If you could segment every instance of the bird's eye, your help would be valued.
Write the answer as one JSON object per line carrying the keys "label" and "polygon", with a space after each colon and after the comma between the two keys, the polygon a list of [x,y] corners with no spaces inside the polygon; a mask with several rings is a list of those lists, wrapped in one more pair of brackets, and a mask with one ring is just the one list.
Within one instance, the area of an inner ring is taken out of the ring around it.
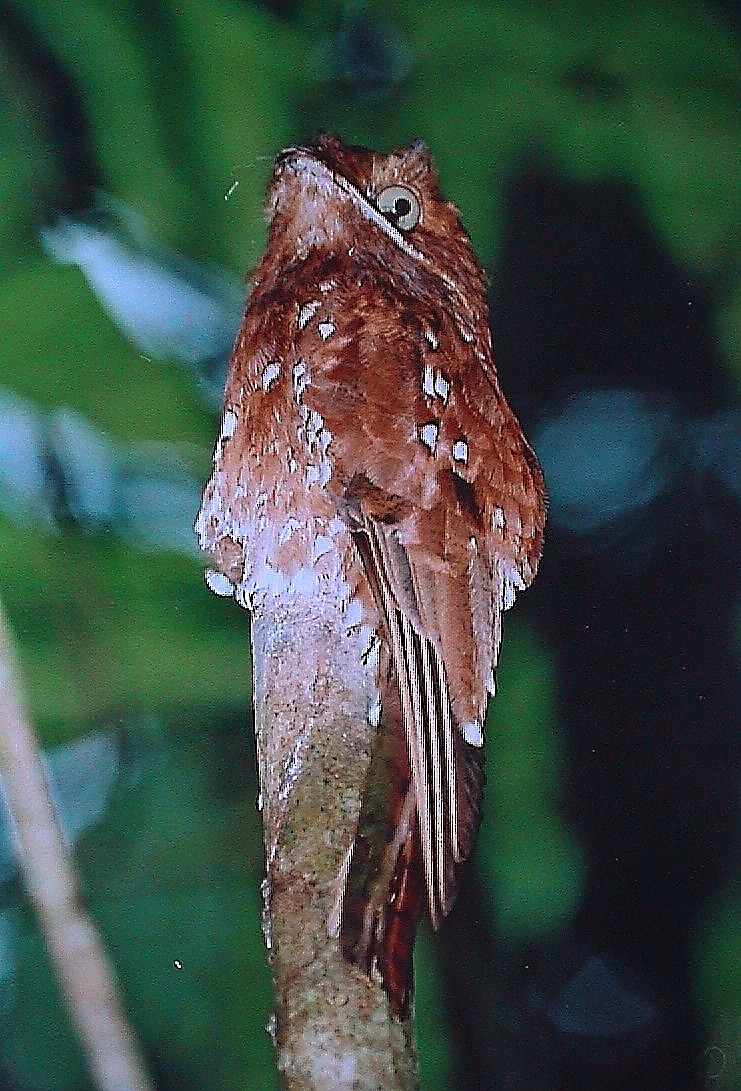
{"label": "bird's eye", "polygon": [[416,226],[421,216],[420,202],[414,192],[403,186],[395,185],[383,189],[378,195],[376,203],[379,211],[401,231],[407,231]]}

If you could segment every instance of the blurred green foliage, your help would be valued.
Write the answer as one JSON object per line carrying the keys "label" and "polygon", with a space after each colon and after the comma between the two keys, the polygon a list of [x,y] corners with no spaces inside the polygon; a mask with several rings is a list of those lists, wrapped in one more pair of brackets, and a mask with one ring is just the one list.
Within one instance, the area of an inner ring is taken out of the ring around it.
{"label": "blurred green foliage", "polygon": [[[141,213],[157,238],[183,253],[243,275],[263,246],[262,200],[272,158],[280,146],[325,127],[349,140],[389,147],[422,135],[432,149],[446,193],[459,205],[484,264],[496,268],[505,182],[525,156],[541,155],[572,179],[619,178],[634,185],[653,225],[680,264],[712,286],[718,334],[733,374],[741,374],[738,172],[738,43],[710,5],[694,1],[635,4],[433,3],[424,9],[401,0],[365,6],[299,1],[284,18],[263,4],[221,0],[159,0],[145,5],[112,0],[14,0],[8,5],[42,67],[52,57],[77,93],[100,186]],[[223,1089],[272,1086],[268,977],[259,926],[260,833],[252,808],[254,779],[223,787],[234,736],[214,729],[226,708],[247,719],[250,680],[246,618],[205,591],[198,557],[142,550],[109,532],[91,536],[78,527],[48,528],[0,517],[1,593],[15,627],[32,711],[46,744],[75,736],[96,725],[123,722],[130,737],[148,736],[136,715],[155,716],[162,732],[137,763],[138,779],[120,790],[102,825],[87,836],[78,853],[93,906],[116,958],[136,1024],[170,1086]],[[38,233],[70,184],[54,121],[56,107],[23,50],[0,31],[0,384],[41,407],[71,406],[120,443],[166,441],[205,480],[216,426],[180,369],[144,359],[105,315],[76,267],[53,265],[40,248]],[[553,930],[573,913],[580,889],[579,851],[558,810],[560,757],[553,664],[539,633],[514,618],[508,626],[497,703],[489,726],[489,804],[477,857],[505,935],[514,943]],[[15,891],[2,896],[18,942],[0,1060],[28,1090],[81,1088],[82,1069],[52,986],[39,938]],[[421,946],[419,961],[420,1050],[425,1087],[450,1087],[452,1069],[442,1000]],[[719,981],[706,967],[725,962],[726,994],[740,987],[726,954],[739,946],[738,917],[725,904],[709,931],[699,980],[710,1012]],[[251,742],[243,731],[238,741],[251,763]]]}
{"label": "blurred green foliage", "polygon": [[557,930],[575,910],[580,887],[580,865],[578,845],[565,827],[559,811],[562,760],[554,714],[557,698],[553,667],[536,634],[523,629],[516,616],[508,618],[498,672],[498,696],[490,707],[487,754],[487,804],[482,825],[481,848],[477,856],[478,865],[490,891],[502,932],[510,940],[522,941]]}

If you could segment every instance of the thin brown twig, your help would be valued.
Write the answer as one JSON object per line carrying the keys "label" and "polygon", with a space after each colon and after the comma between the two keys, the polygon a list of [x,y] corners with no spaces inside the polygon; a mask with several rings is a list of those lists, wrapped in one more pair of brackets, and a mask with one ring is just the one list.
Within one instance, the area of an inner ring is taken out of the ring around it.
{"label": "thin brown twig", "polygon": [[96,926],[81,903],[76,875],[48,788],[37,742],[25,709],[9,629],[0,606],[0,775],[16,834],[19,861],[28,896],[36,912],[73,1023],[85,1053],[91,1077],[98,1091],[153,1091],[137,1041],[125,1015],[113,969]]}

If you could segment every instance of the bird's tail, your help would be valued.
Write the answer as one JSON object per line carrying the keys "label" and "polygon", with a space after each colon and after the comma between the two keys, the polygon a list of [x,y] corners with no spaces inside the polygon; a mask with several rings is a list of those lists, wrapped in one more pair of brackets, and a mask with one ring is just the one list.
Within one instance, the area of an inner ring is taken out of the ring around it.
{"label": "bird's tail", "polygon": [[397,686],[391,670],[381,667],[382,711],[363,796],[362,808],[344,895],[340,939],[344,955],[370,975],[379,974],[394,1016],[404,1021],[409,1014],[412,991],[412,954],[418,921],[426,899],[426,886],[419,835],[416,802]]}

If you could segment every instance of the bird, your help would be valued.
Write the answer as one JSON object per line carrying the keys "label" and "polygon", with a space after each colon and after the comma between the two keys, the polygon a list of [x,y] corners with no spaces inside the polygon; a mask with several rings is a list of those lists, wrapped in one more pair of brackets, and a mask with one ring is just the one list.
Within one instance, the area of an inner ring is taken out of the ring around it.
{"label": "bird", "polygon": [[346,144],[327,132],[311,143],[292,145],[277,154],[267,196],[268,237],[265,252],[251,275],[251,289],[231,359],[214,462],[196,526],[203,547],[211,554],[210,585],[250,608],[258,598],[295,588],[338,597],[348,624],[371,634],[377,651],[378,694],[374,751],[344,889],[340,943],[346,958],[380,977],[394,1015],[403,1020],[410,1010],[412,947],[424,904],[436,930],[455,902],[463,863],[472,851],[480,820],[485,716],[495,685],[503,613],[534,579],[541,553],[547,504],[541,467],[499,385],[492,347],[484,276],[457,208],[442,197],[437,173],[425,143],[418,140],[388,153]]}

